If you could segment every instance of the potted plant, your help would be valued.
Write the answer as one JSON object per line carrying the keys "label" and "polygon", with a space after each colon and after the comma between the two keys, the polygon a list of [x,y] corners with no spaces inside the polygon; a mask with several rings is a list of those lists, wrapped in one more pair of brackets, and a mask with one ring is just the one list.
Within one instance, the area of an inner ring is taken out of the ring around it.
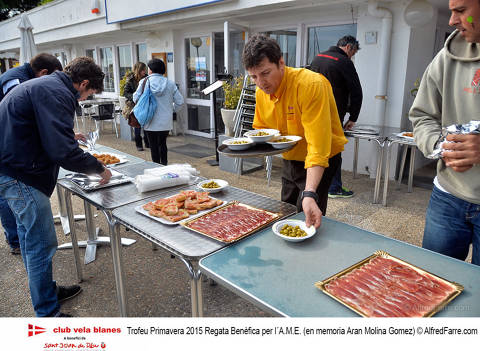
{"label": "potted plant", "polygon": [[126,99],[124,96],[124,89],[127,82],[130,78],[133,73],[129,70],[128,69],[124,76],[121,80],[119,85],[120,89],[119,95],[119,102],[121,110],[123,111],[124,107],[125,107]]}
{"label": "potted plant", "polygon": [[223,85],[224,97],[224,102],[223,107],[221,110],[222,119],[224,123],[225,127],[225,136],[233,136],[234,118],[236,109],[238,104],[243,86],[243,76],[239,76],[226,83]]}

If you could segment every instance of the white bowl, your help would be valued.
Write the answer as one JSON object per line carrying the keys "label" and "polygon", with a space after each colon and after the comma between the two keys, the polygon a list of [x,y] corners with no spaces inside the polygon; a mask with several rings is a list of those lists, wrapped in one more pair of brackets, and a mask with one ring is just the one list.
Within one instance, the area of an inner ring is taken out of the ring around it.
{"label": "white bowl", "polygon": [[[255,129],[257,130],[252,130],[245,133],[244,132],[244,136],[250,138],[253,142],[258,143],[264,143],[270,140],[276,136],[277,135],[279,135],[279,131],[275,129]],[[253,135],[259,133],[257,132],[261,132],[268,133],[268,135],[260,136],[255,136]]]}
{"label": "white bowl", "polygon": [[[293,135],[291,136],[277,136],[267,142],[269,144],[276,149],[282,149],[290,147],[291,145],[295,145],[298,141],[302,140],[302,137]],[[287,142],[275,142],[275,140],[282,139],[282,138],[286,138],[290,140]]]}
{"label": "white bowl", "polygon": [[[312,225],[308,229],[304,221],[292,219],[282,220],[274,223],[272,229],[274,234],[287,241],[294,242],[299,242],[310,238],[316,234],[316,228]],[[298,226],[308,234],[303,237],[292,237],[286,236],[280,233],[282,227],[287,224],[294,227]]]}
{"label": "white bowl", "polygon": [[[219,179],[209,179],[200,182],[197,184],[197,188],[203,191],[205,191],[211,193],[216,193],[221,191],[228,187],[228,185],[229,185],[227,181]],[[203,185],[213,181],[215,182],[221,187],[215,188],[204,188]]]}
{"label": "white bowl", "polygon": [[[254,143],[251,139],[247,138],[243,138],[241,137],[239,138],[235,138],[224,140],[222,144],[226,145],[230,150],[237,151],[243,150],[247,149],[253,145],[254,145]],[[233,144],[231,143],[236,141],[244,141],[248,143],[237,144]]]}

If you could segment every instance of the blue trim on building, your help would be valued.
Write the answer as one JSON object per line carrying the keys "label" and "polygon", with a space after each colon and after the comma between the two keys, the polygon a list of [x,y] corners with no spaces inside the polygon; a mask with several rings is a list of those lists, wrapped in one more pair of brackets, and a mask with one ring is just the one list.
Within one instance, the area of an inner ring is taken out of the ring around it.
{"label": "blue trim on building", "polygon": [[110,24],[122,22],[148,17],[156,15],[164,14],[176,11],[207,5],[219,2],[227,1],[225,0],[213,0],[205,2],[200,4],[188,6],[180,8],[164,11],[145,15],[136,17],[133,17],[116,21],[109,22],[108,17],[107,0],[104,0],[105,7],[106,21],[107,24]]}

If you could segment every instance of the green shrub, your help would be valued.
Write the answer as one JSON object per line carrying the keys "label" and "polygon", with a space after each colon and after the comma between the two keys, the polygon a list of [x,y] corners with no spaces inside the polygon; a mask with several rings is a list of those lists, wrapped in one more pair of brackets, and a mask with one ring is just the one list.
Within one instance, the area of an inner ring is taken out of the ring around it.
{"label": "green shrub", "polygon": [[227,109],[236,109],[241,93],[243,86],[243,80],[244,80],[243,76],[239,76],[229,81],[223,85],[224,97],[225,95],[224,108]]}
{"label": "green shrub", "polygon": [[127,70],[123,78],[121,79],[120,84],[120,96],[124,96],[124,89],[127,82],[130,77],[131,77],[132,73],[130,70]]}

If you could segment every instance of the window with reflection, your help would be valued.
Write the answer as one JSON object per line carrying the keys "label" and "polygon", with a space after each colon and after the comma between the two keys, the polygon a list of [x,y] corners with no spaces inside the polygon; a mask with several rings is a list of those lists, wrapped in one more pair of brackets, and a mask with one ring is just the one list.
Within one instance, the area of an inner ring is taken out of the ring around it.
{"label": "window with reflection", "polygon": [[141,44],[136,44],[136,52],[138,61],[147,64],[148,60],[147,51],[147,45],[144,43],[139,43]]}
{"label": "window with reflection", "polygon": [[286,65],[290,67],[296,67],[296,50],[297,34],[295,30],[278,30],[274,31],[269,31],[262,33],[265,35],[276,40],[280,47]]}
{"label": "window with reflection", "polygon": [[327,50],[331,46],[335,46],[340,38],[344,36],[349,35],[356,37],[357,31],[357,24],[345,24],[347,25],[326,26],[322,26],[312,27],[308,28],[307,64],[311,64],[314,57],[319,53]]}
{"label": "window with reflection", "polygon": [[132,70],[132,59],[131,54],[130,45],[123,45],[117,47],[118,54],[119,60],[119,75],[121,80],[124,77],[127,72]]}
{"label": "window with reflection", "polygon": [[210,36],[205,36],[203,37],[194,37],[185,39],[186,57],[186,70],[187,74],[186,77],[187,97],[191,98],[208,100],[211,98],[203,94],[200,92],[210,84]]}
{"label": "window with reflection", "polygon": [[96,50],[94,49],[88,49],[87,48],[85,56],[86,54],[86,56],[91,58],[96,62],[97,59],[96,54]]}
{"label": "window with reflection", "polygon": [[99,53],[100,51],[100,66],[105,75],[104,82],[104,91],[109,92],[115,92],[114,83],[113,57],[112,47],[107,47],[105,48],[100,48]]}

